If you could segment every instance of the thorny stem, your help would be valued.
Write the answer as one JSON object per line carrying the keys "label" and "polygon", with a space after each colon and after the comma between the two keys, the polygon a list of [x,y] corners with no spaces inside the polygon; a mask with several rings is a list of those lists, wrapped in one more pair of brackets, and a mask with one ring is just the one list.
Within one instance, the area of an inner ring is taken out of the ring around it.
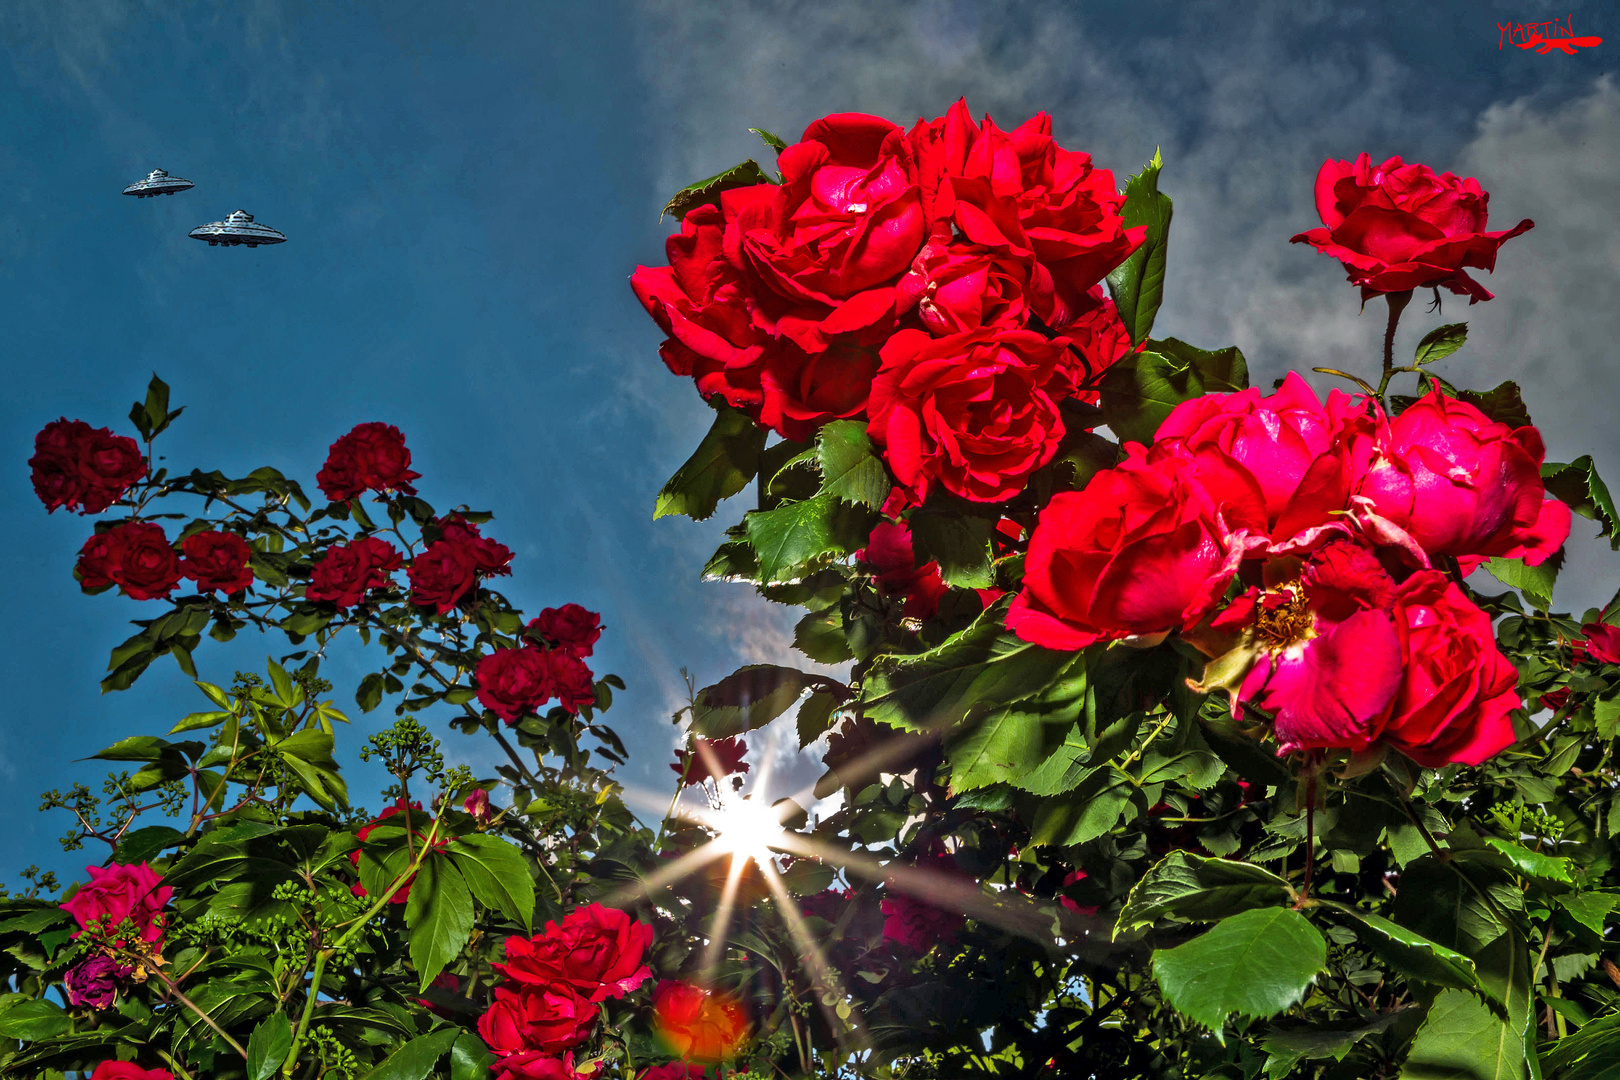
{"label": "thorny stem", "polygon": [[1379,387],[1378,397],[1381,403],[1394,372],[1393,345],[1400,315],[1412,298],[1412,291],[1408,290],[1404,292],[1385,294],[1389,311],[1383,346],[1382,369],[1382,380]]}

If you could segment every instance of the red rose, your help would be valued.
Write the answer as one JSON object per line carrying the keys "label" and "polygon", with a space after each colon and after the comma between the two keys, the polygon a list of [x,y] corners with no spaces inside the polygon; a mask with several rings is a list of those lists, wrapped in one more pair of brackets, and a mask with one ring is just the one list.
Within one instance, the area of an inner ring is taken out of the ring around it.
{"label": "red rose", "polygon": [[739,735],[717,740],[694,738],[693,750],[680,749],[676,751],[676,761],[669,766],[676,773],[685,776],[685,785],[697,785],[708,779],[750,772],[750,765],[742,760],[748,748]]}
{"label": "red rose", "polygon": [[159,1069],[145,1070],[133,1063],[114,1060],[107,1060],[96,1066],[89,1080],[173,1080],[173,1074],[167,1070]]}
{"label": "red rose", "polygon": [[462,542],[480,539],[482,535],[478,525],[468,520],[459,513],[453,513],[436,518],[435,524],[438,528],[442,539]]}
{"label": "red rose", "polygon": [[29,460],[34,490],[50,512],[60,507],[79,508],[81,513],[99,513],[121,498],[126,491],[146,473],[146,463],[137,443],[131,438],[115,435],[108,429],[94,429],[84,422],[64,418],[46,425],[35,437],[36,454]]}
{"label": "red rose", "polygon": [[[1061,906],[1082,916],[1093,917],[1097,915],[1099,907],[1095,905],[1081,905],[1067,895],[1060,893],[1058,897]],[[1064,878],[1062,884],[1065,888],[1085,879],[1089,876],[1084,869],[1076,869],[1069,872]]]}
{"label": "red rose", "polygon": [[1545,449],[1539,432],[1532,425],[1514,429],[1489,419],[1471,404],[1446,397],[1438,387],[1390,421],[1358,492],[1370,502],[1371,522],[1405,532],[1427,555],[1454,555],[1468,572],[1489,556],[1523,558],[1528,565],[1539,565],[1561,547],[1572,523],[1568,506],[1547,496],[1540,474]]}
{"label": "red rose", "polygon": [[80,886],[70,899],[58,906],[70,913],[81,927],[71,935],[76,938],[86,930],[98,935],[109,933],[126,920],[132,921],[141,940],[150,943],[160,942],[163,936],[164,924],[162,909],[172,894],[173,888],[161,885],[162,878],[146,862],[134,865],[114,864],[104,867],[87,867],[91,880]]}
{"label": "red rose", "polygon": [[899,481],[920,503],[934,484],[971,501],[996,502],[1017,495],[1033,472],[1052,458],[1065,431],[1057,403],[1072,391],[1065,339],[1052,341],[1033,331],[985,329],[936,339],[916,330],[900,330],[882,348],[882,367],[873,385],[868,430]]}
{"label": "red rose", "polygon": [[[423,808],[420,802],[408,802],[400,796],[394,804],[386,808],[375,818],[356,832],[356,838],[363,843],[378,826],[388,819],[407,810],[421,812]],[[412,883],[416,880],[414,873],[389,899],[390,904],[403,904],[408,900]],[[412,822],[412,834],[419,840],[425,840],[425,834],[416,822],[423,820],[425,816],[418,816]],[[363,897],[369,895],[368,890],[357,881],[350,890],[353,895]],[[357,850],[349,853],[349,861],[358,870],[361,853]],[[444,847],[445,841],[437,841],[435,847]]]}
{"label": "red rose", "polygon": [[1100,640],[1157,635],[1194,626],[1215,607],[1242,558],[1242,549],[1230,544],[1214,498],[1191,477],[1187,462],[1168,458],[1150,461],[1140,444],[1128,443],[1125,463],[1099,473],[1082,491],[1058,493],[1041,512],[1030,540],[1022,586],[1007,615],[1007,627],[1021,638],[1049,648],[1072,650]]}
{"label": "red rose", "polygon": [[1006,326],[1021,329],[1026,325],[1028,312],[1024,294],[1028,266],[1010,254],[980,245],[936,239],[924,246],[897,287],[900,307],[905,311],[915,305],[918,316],[931,334],[942,336],[976,330],[986,326]]}
{"label": "red rose", "polygon": [[552,646],[581,658],[591,656],[594,644],[601,636],[601,615],[570,602],[560,608],[545,608],[528,625],[528,629],[544,636]]}
{"label": "red rose", "polygon": [[526,646],[514,649],[499,649],[481,658],[475,673],[479,702],[509,724],[515,723],[521,716],[538,712],[539,707],[556,695],[550,654],[543,650]]}
{"label": "red rose", "polygon": [[1486,232],[1488,195],[1474,178],[1462,179],[1448,172],[1437,176],[1427,165],[1404,163],[1398,155],[1375,167],[1364,152],[1353,162],[1327,160],[1319,171],[1315,189],[1317,210],[1325,226],[1292,236],[1292,242],[1306,242],[1343,263],[1351,283],[1360,286],[1364,300],[1378,294],[1441,286],[1470,298],[1470,303],[1491,299],[1493,295],[1465,272],[1465,266],[1493,270],[1499,246],[1534,226],[1528,218],[1506,232]]}
{"label": "red rose", "polygon": [[1002,132],[987,116],[982,125],[974,125],[964,101],[959,101],[940,119],[919,122],[910,133],[931,227],[937,232],[953,225],[963,239],[1028,263],[1027,303],[1046,325],[1060,331],[1092,307],[1086,294],[1144,242],[1146,227],[1126,228],[1119,212],[1124,200],[1109,170],[1095,169],[1088,154],[1059,148],[1051,136],[1051,117],[1041,112],[1011,132]]}
{"label": "red rose", "polygon": [[476,788],[463,800],[463,810],[481,824],[486,824],[491,820],[492,814],[488,792],[481,788]]}
{"label": "red rose", "polygon": [[740,206],[724,237],[728,250],[748,278],[758,305],[756,321],[810,353],[822,352],[837,333],[855,333],[868,343],[891,325],[895,314],[894,281],[909,268],[927,233],[918,187],[911,176],[911,148],[901,127],[879,117],[852,113],[831,115],[809,124],[801,141],[783,150],[777,158],[784,182],[767,198],[755,198]]}
{"label": "red rose", "polygon": [[476,587],[480,570],[480,561],[475,550],[467,543],[448,540],[442,540],[432,544],[409,563],[408,572],[411,585],[410,600],[415,604],[426,607],[434,607],[441,616],[452,610],[460,600]]}
{"label": "red rose", "polygon": [[1478,764],[1517,741],[1509,714],[1521,707],[1515,667],[1498,651],[1490,617],[1473,605],[1458,587],[1437,571],[1422,571],[1402,583],[1395,612],[1402,643],[1402,682],[1378,736],[1423,766],[1438,768],[1451,763]]}
{"label": "red rose", "polygon": [[92,537],[81,547],[77,567],[82,588],[88,591],[116,584],[121,585],[128,596],[140,600],[168,597],[181,579],[181,564],[160,525],[142,522],[126,522]]}
{"label": "red rose", "polygon": [[392,425],[373,422],[358,425],[331,445],[327,461],[317,475],[317,483],[330,502],[340,502],[357,497],[364,492],[393,490],[407,494],[416,494],[411,481],[420,477],[419,473],[410,470],[411,456],[400,430]]}
{"label": "red rose", "polygon": [[548,922],[543,933],[528,939],[513,937],[506,941],[506,962],[494,966],[514,982],[526,987],[568,986],[591,1003],[624,996],[650,977],[650,969],[642,960],[653,939],[653,928],[622,912],[595,903],[572,910],[560,924]]}
{"label": "red rose", "polygon": [[1564,709],[1568,704],[1571,697],[1571,690],[1567,686],[1543,693],[1540,697],[1540,704],[1541,708],[1556,712]]}
{"label": "red rose", "polygon": [[949,590],[941,578],[937,562],[931,561],[919,567],[917,564],[910,529],[904,522],[883,521],[873,528],[867,546],[854,554],[856,559],[870,566],[879,591],[886,596],[904,598],[904,617],[925,620],[937,613],[940,601]]}
{"label": "red rose", "polygon": [[748,1026],[745,1014],[740,1004],[722,993],[706,991],[692,984],[665,979],[655,989],[653,1002],[657,1032],[672,1053],[687,1061],[717,1062],[734,1056],[747,1036]]}
{"label": "red rose", "polygon": [[576,715],[581,708],[593,705],[595,701],[595,691],[592,672],[579,657],[561,649],[553,649],[545,653],[550,669],[552,692],[567,711]]}
{"label": "red rose", "polygon": [[1270,551],[1313,547],[1324,534],[1349,532],[1342,518],[1359,472],[1341,440],[1347,431],[1372,431],[1368,406],[1335,389],[1324,405],[1299,375],[1291,371],[1275,394],[1264,396],[1256,387],[1234,393],[1204,395],[1178,404],[1161,425],[1149,454],[1150,460],[1185,454],[1199,483],[1218,497],[1225,527],[1270,539]]}
{"label": "red rose", "polygon": [[254,574],[248,564],[252,551],[244,539],[232,533],[205,531],[186,538],[182,544],[183,559],[180,566],[183,575],[196,583],[200,592],[215,590],[227,594],[240,592],[253,582]]}
{"label": "red rose", "polygon": [[[1089,305],[1062,329],[1080,359],[1084,369],[1074,377],[1077,388],[1072,396],[1089,404],[1097,402],[1100,396],[1097,386],[1103,372],[1132,351],[1130,336],[1119,315],[1114,301],[1106,296],[1101,285],[1096,285],[1087,293]],[[1145,340],[1136,350],[1145,350]]]}
{"label": "red rose", "polygon": [[478,1031],[492,1052],[503,1058],[526,1053],[537,1053],[555,1057],[585,1041],[600,1012],[600,1006],[579,995],[567,984],[543,987],[495,988],[493,1005],[479,1020]]}
{"label": "red rose", "polygon": [[966,918],[962,914],[941,909],[921,900],[903,893],[892,893],[881,900],[880,909],[886,917],[883,930],[883,939],[897,942],[919,953],[927,953],[937,941],[949,942],[964,924]]}
{"label": "red rose", "polygon": [[[589,1080],[574,1069],[572,1052],[565,1053],[559,1058],[537,1051],[531,1051],[513,1054],[499,1060],[490,1066],[494,1080]],[[594,1070],[590,1075],[595,1076]]]}
{"label": "red rose", "polygon": [[332,603],[341,608],[351,607],[361,602],[367,592],[391,584],[390,574],[402,566],[402,556],[391,544],[375,536],[363,536],[347,544],[334,545],[313,565],[310,582],[305,591],[306,600]]}
{"label": "red rose", "polygon": [[1572,643],[1572,663],[1589,660],[1607,664],[1620,664],[1620,629],[1600,623],[1587,623],[1581,629],[1584,637]]}

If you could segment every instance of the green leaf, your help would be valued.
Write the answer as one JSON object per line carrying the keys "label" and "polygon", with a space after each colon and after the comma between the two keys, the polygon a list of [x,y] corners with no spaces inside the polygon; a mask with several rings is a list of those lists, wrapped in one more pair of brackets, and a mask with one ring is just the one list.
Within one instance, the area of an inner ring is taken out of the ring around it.
{"label": "green leaf", "polygon": [[246,1065],[249,1080],[269,1080],[285,1060],[291,1046],[292,1026],[287,1016],[281,1013],[274,1013],[255,1027],[248,1040]]}
{"label": "green leaf", "polygon": [[864,424],[856,421],[838,420],[826,424],[817,435],[816,458],[822,473],[822,490],[846,502],[879,509],[887,498],[892,486],[885,465],[876,455]]}
{"label": "green leaf", "polygon": [[778,136],[768,131],[757,128],[749,128],[748,130],[759,137],[778,154],[786,148],[788,144]]}
{"label": "green leaf", "polygon": [[1324,906],[1337,913],[1346,920],[1365,946],[1377,957],[1396,971],[1438,986],[1483,991],[1474,960],[1458,952],[1377,915],[1333,902],[1325,902]]}
{"label": "green leaf", "polygon": [[1514,381],[1506,381],[1486,393],[1460,388],[1455,395],[1458,399],[1475,406],[1490,419],[1513,428],[1528,426],[1532,423],[1528,410],[1522,399],[1520,387]]}
{"label": "green leaf", "polygon": [[531,932],[535,898],[533,875],[518,848],[495,836],[486,834],[472,834],[457,839],[448,850],[449,856],[464,876],[473,896],[486,907],[499,911]]}
{"label": "green leaf", "polygon": [[1510,929],[1502,914],[1523,910],[1522,890],[1499,870],[1480,864],[1462,864],[1456,859],[1444,863],[1430,854],[1411,861],[1401,872],[1401,886],[1391,912],[1394,921],[1443,946],[1476,958],[1484,948]]}
{"label": "green leaf", "polygon": [[1126,228],[1146,226],[1147,232],[1143,244],[1107,276],[1110,291],[1133,344],[1138,344],[1148,338],[1162,300],[1166,263],[1167,237],[1172,215],[1172,201],[1158,190],[1158,179],[1163,163],[1158,149],[1142,171],[1127,182],[1121,215]]}
{"label": "green leaf", "polygon": [[749,159],[714,176],[683,188],[670,199],[661,212],[661,216],[672,215],[679,219],[698,206],[719,203],[721,193],[732,188],[752,186],[774,182],[754,160]]}
{"label": "green leaf", "polygon": [[1052,733],[1056,730],[1058,740],[1073,727],[1072,719],[1053,719],[1041,713],[1009,708],[994,710],[954,733],[946,744],[946,756],[951,765],[950,787],[953,793],[1010,781],[1036,768],[1053,752]]}
{"label": "green leaf", "polygon": [[1150,444],[1161,423],[1179,403],[1210,393],[1243,390],[1248,384],[1246,360],[1235,346],[1216,352],[1201,351],[1174,338],[1150,343],[1150,351],[1130,353],[1108,369],[1101,382],[1101,405],[1107,425],[1121,439]]}
{"label": "green leaf", "polygon": [[233,715],[227,711],[207,711],[189,714],[175,725],[169,733],[173,734],[193,730],[209,728],[216,726]]}
{"label": "green leaf", "polygon": [[1541,1060],[1549,1080],[1611,1080],[1620,1074],[1620,1012],[1613,1012],[1592,1021],[1553,1043],[1542,1055]]}
{"label": "green leaf", "polygon": [[964,588],[985,589],[994,585],[993,554],[990,541],[996,524],[992,519],[966,515],[958,512],[932,513],[925,508],[912,514],[908,522],[911,531],[917,563],[921,565],[931,560],[937,562],[941,577],[947,585]]}
{"label": "green leaf", "polygon": [[442,1028],[414,1038],[398,1048],[375,1069],[365,1074],[362,1080],[425,1080],[439,1059],[452,1049],[464,1032],[460,1028],[451,1026]]}
{"label": "green leaf", "polygon": [[1550,608],[1553,589],[1560,569],[1564,560],[1564,553],[1562,548],[1537,567],[1528,566],[1520,557],[1513,559],[1494,557],[1487,560],[1485,567],[1497,580],[1519,590],[1525,598],[1541,610],[1546,611]]}
{"label": "green leaf", "polygon": [[1493,836],[1486,836],[1485,844],[1505,856],[1516,872],[1524,876],[1568,885],[1574,883],[1571,873],[1572,865],[1568,858],[1547,855],[1532,851],[1518,843]]}
{"label": "green leaf", "polygon": [[838,700],[834,695],[827,693],[813,693],[800,704],[795,719],[801,749],[813,742],[831,727],[833,715],[838,705]]}
{"label": "green leaf", "polygon": [[1397,1021],[1399,1015],[1391,1014],[1367,1024],[1348,1027],[1330,1024],[1287,1030],[1274,1030],[1264,1039],[1263,1048],[1267,1053],[1266,1070],[1267,1080],[1283,1080],[1300,1060],[1331,1058],[1341,1061],[1357,1042],[1370,1036],[1381,1034]]}
{"label": "green leaf", "polygon": [[840,605],[835,605],[808,613],[795,625],[794,646],[813,660],[826,664],[836,664],[854,658],[843,628],[843,618]]}
{"label": "green leaf", "polygon": [[54,1037],[68,1032],[72,1026],[72,1021],[68,1014],[52,1002],[44,1000],[25,1000],[5,1008],[0,1013],[0,1039],[21,1040],[27,1042],[33,1042]]}
{"label": "green leaf", "polygon": [[1523,1080],[1526,1076],[1525,1034],[1494,1012],[1476,996],[1460,989],[1445,989],[1436,997],[1417,1033],[1400,1076],[1404,1080]]}
{"label": "green leaf", "polygon": [[1100,767],[1090,772],[1072,792],[1037,800],[1030,831],[1030,846],[1066,847],[1086,843],[1111,831],[1128,812],[1135,816],[1132,798],[1137,788],[1129,776],[1110,765]]}
{"label": "green leaf", "polygon": [[1228,1015],[1267,1018],[1297,1003],[1326,963],[1326,943],[1320,934],[1299,911],[1280,907],[1245,911],[1222,920],[1203,935],[1173,949],[1154,951],[1153,972],[1170,1004],[1187,1017],[1209,1028],[1223,1043],[1222,1030]]}
{"label": "green leaf", "polygon": [[116,861],[125,864],[136,864],[149,861],[165,849],[185,839],[184,834],[170,826],[154,825],[132,831],[123,837],[117,848]]}
{"label": "green leaf", "polygon": [[129,761],[147,762],[159,760],[170,745],[167,741],[151,736],[130,736],[91,756],[92,760]]}
{"label": "green leaf", "polygon": [[1556,902],[1574,920],[1600,937],[1604,934],[1607,917],[1620,902],[1620,895],[1607,892],[1576,892],[1557,897]]}
{"label": "green leaf", "polygon": [[384,678],[382,674],[373,672],[366,675],[361,681],[356,692],[356,702],[364,714],[373,710],[380,704],[384,690]]}
{"label": "green leaf", "polygon": [[1133,887],[1118,919],[1114,935],[1142,926],[1152,925],[1167,917],[1187,921],[1216,921],[1249,909],[1278,906],[1293,900],[1294,891],[1282,877],[1250,863],[1203,857],[1178,850],[1161,860]]}
{"label": "green leaf", "polygon": [[743,490],[758,472],[760,455],[768,432],[743,413],[721,402],[714,423],[691,457],[674,474],[659,493],[655,506],[654,519],[677,513],[701,521],[711,516],[720,501]]}
{"label": "green leaf", "polygon": [[475,918],[471,894],[463,874],[447,859],[436,854],[424,860],[414,881],[406,904],[405,919],[409,934],[409,950],[412,964],[417,970],[420,990],[426,990],[447,964],[459,956],[469,939]]}
{"label": "green leaf", "polygon": [[743,520],[748,540],[755,550],[762,580],[766,583],[799,580],[813,559],[826,555],[846,554],[863,545],[870,532],[868,511],[857,511],[826,492],[797,502],[788,502],[774,509],[750,511]]}
{"label": "green leaf", "polygon": [[748,665],[718,682],[699,691],[694,701],[692,731],[705,738],[725,738],[764,726],[791,707],[806,690],[829,685],[832,681],[824,677],[777,665]]}
{"label": "green leaf", "polygon": [[1443,325],[1432,330],[1421,339],[1415,351],[1414,364],[1420,366],[1440,360],[1459,350],[1467,340],[1467,323],[1457,323]]}
{"label": "green leaf", "polygon": [[1611,537],[1611,549],[1620,550],[1620,519],[1607,486],[1599,476],[1590,455],[1584,455],[1567,464],[1547,463],[1542,466],[1541,473],[1548,494],[1566,503],[1574,513],[1599,522],[1601,527],[1598,535]]}
{"label": "green leaf", "polygon": [[1021,640],[1003,628],[1008,601],[1004,598],[987,608],[968,627],[932,650],[903,657],[883,656],[875,660],[864,683],[865,715],[880,723],[913,731],[955,724],[977,705],[1005,704],[1045,687],[1067,666],[1075,654],[1050,650]]}

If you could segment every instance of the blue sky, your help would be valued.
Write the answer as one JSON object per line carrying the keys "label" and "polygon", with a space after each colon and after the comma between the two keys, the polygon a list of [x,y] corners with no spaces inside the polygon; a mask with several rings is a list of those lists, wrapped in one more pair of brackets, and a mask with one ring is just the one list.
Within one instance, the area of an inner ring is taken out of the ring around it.
{"label": "blue sky", "polygon": [[[92,851],[65,856],[54,843],[66,821],[34,813],[38,792],[106,772],[76,758],[126,734],[164,730],[200,700],[166,660],[123,695],[96,692],[106,655],[142,605],[78,593],[70,568],[90,521],[39,507],[23,464],[40,425],[62,414],[117,428],[155,369],[189,410],[163,442],[170,464],[240,471],[272,463],[310,486],[330,441],[360,421],[387,420],[406,431],[427,499],[494,510],[492,533],[518,553],[508,594],[529,610],[573,599],[605,613],[598,666],[630,683],[610,716],[635,755],[625,779],[663,791],[681,666],[706,683],[744,662],[785,659],[791,617],[733,586],[699,584],[696,573],[734,507],[709,524],[650,519],[654,492],[703,434],[707,409],[656,358],[658,335],[627,289],[633,265],[662,258],[658,208],[673,188],[760,152],[749,125],[791,137],[821,113],[860,109],[908,123],[961,97],[1009,126],[1044,107],[1063,141],[1125,177],[1162,146],[1177,212],[1161,331],[1210,348],[1238,343],[1267,382],[1290,367],[1367,367],[1382,319],[1361,316],[1337,265],[1286,238],[1315,224],[1310,183],[1322,158],[1396,154],[1479,178],[1491,193],[1494,229],[1533,216],[1538,228],[1504,247],[1489,304],[1444,313],[1471,321],[1475,341],[1448,368],[1465,383],[1518,377],[1556,458],[1589,451],[1620,476],[1612,341],[1620,340],[1620,244],[1613,177],[1620,173],[1620,29],[1607,5],[1358,5],[823,3],[134,4],[97,0],[13,0],[0,19],[0,316],[6,329],[0,443],[0,510],[12,552],[0,646],[7,705],[0,723],[0,854],[9,868],[33,861],[73,876]],[[1556,16],[1606,42],[1574,57],[1498,49],[1498,24]],[[255,251],[207,248],[184,234],[239,207],[289,235],[288,244]],[[1620,582],[1611,557],[1581,540],[1559,594],[1564,603],[1602,603]],[[247,639],[198,651],[205,678],[260,665],[275,642]],[[135,201],[118,191],[157,166],[197,182],[179,197]],[[490,746],[446,732],[450,751],[488,769]]]}

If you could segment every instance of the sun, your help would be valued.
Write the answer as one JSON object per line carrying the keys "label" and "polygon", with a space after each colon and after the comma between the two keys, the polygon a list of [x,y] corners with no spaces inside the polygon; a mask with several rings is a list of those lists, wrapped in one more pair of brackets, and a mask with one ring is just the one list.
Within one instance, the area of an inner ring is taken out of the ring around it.
{"label": "sun", "polygon": [[751,799],[736,797],[729,798],[721,797],[717,806],[702,816],[705,824],[717,834],[714,843],[724,852],[761,864],[770,858],[773,850],[784,847],[785,832],[776,809]]}

